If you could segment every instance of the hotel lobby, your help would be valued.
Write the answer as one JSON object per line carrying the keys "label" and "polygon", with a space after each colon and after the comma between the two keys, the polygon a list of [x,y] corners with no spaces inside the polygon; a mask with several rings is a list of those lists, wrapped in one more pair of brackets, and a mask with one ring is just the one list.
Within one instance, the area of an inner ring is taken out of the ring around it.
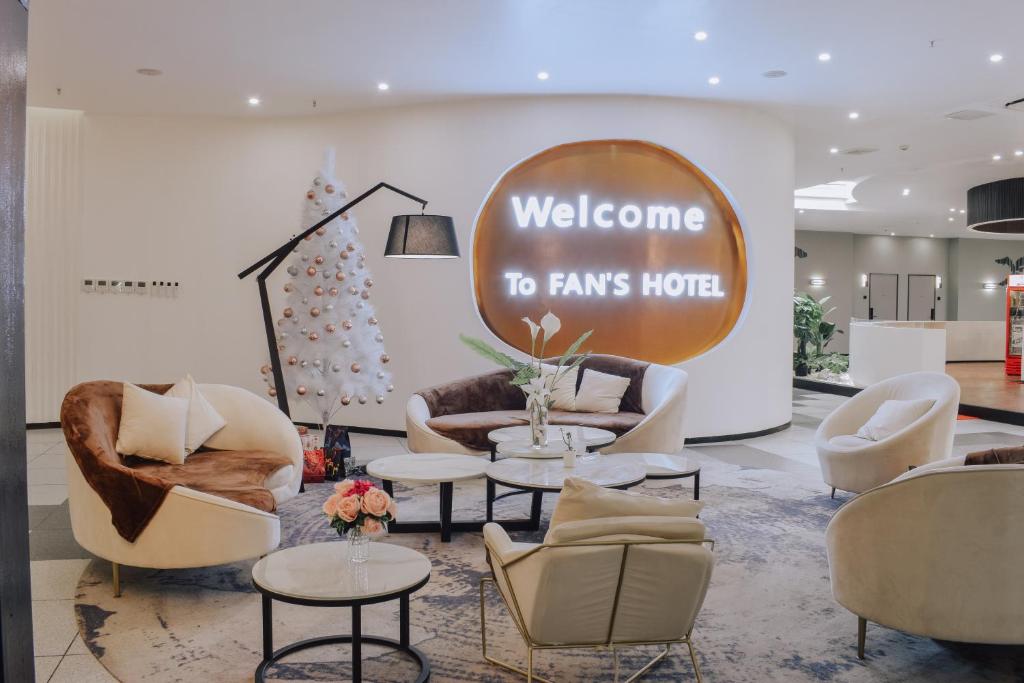
{"label": "hotel lobby", "polygon": [[1024,55],[1015,50],[1024,8],[1009,0],[829,4],[511,0],[216,2],[0,0],[0,314],[5,322],[0,354],[0,682],[331,681],[995,682],[1024,680],[1024,377]]}

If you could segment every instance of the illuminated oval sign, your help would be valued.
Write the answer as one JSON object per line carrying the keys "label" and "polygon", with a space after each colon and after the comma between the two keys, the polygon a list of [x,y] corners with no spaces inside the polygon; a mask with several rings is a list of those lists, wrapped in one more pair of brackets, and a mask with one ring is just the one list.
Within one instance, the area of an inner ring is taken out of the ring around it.
{"label": "illuminated oval sign", "polygon": [[536,320],[550,309],[562,319],[563,329],[547,351],[557,353],[587,329],[595,330],[587,349],[672,365],[712,349],[731,332],[743,309],[747,284],[746,248],[738,216],[722,190],[705,173],[679,154],[650,142],[630,140],[598,140],[565,144],[542,151],[510,168],[496,183],[477,216],[473,242],[473,274],[476,303],[483,322],[503,342],[529,353],[529,333],[521,318],[527,315]]}

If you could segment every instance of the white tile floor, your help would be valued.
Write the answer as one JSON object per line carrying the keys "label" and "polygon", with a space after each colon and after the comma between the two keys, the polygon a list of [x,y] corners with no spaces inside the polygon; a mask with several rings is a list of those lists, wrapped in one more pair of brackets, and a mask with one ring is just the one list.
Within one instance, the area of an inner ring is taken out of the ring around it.
{"label": "white tile floor", "polygon": [[[36,661],[36,680],[51,683],[71,682],[76,683],[110,682],[115,680],[88,651],[78,634],[73,608],[78,579],[90,559],[45,559],[32,562],[33,617]],[[794,399],[795,426],[782,432],[750,440],[691,446],[686,450],[706,464],[708,484],[726,476],[731,485],[744,485],[743,470],[753,467],[779,470],[779,476],[796,477],[809,487],[822,486],[813,444],[814,424],[846,399],[837,396],[796,392]],[[61,505],[67,497],[63,436],[59,429],[28,431],[29,505]],[[957,422],[957,435],[993,434],[991,444],[983,437],[974,437],[976,443],[956,445],[955,452],[960,453],[1000,444],[1019,436],[1024,443],[1024,428],[980,420]],[[407,452],[405,438],[352,434],[353,449],[360,462]],[[56,533],[40,530],[31,533]]]}

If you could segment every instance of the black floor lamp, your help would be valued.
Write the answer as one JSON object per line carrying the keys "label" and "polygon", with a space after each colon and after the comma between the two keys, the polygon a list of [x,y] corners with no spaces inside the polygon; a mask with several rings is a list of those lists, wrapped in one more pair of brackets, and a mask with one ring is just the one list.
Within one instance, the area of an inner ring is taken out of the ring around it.
{"label": "black floor lamp", "polygon": [[[261,259],[238,274],[239,279],[244,279],[261,267],[267,265],[257,276],[262,309],[275,386],[279,387],[277,399],[280,408],[286,415],[290,415],[281,362],[278,350],[266,280],[303,239],[382,188],[386,188],[421,204],[421,211],[426,209],[427,201],[384,182],[380,182],[354,199]],[[453,221],[450,216],[428,215],[422,214],[396,215],[392,219],[385,251],[385,257],[402,258],[458,258],[459,252]]]}

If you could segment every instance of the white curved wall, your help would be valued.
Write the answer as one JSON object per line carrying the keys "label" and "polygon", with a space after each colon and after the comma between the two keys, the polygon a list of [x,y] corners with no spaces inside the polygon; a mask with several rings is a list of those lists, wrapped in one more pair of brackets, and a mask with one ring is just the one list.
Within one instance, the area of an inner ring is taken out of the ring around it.
{"label": "white curved wall", "polygon": [[350,407],[338,416],[341,423],[401,429],[405,398],[416,389],[490,368],[457,341],[458,332],[488,336],[475,312],[469,284],[469,238],[475,213],[495,179],[511,164],[546,147],[573,140],[616,137],[645,139],[672,148],[704,168],[729,192],[744,224],[750,271],[748,305],[733,334],[713,351],[684,364],[692,379],[688,432],[693,437],[749,432],[778,426],[791,420],[791,295],[793,272],[793,141],[786,126],[750,109],[669,99],[597,97],[476,100],[359,112],[335,116],[281,119],[145,118],[86,114],[85,119],[85,210],[78,276],[181,280],[179,299],[79,295],[78,367],[81,378],[123,378],[138,381],[172,380],[188,370],[200,381],[236,384],[262,390],[257,368],[266,357],[255,282],[239,282],[234,274],[296,232],[303,194],[327,144],[338,148],[338,174],[353,195],[382,179],[430,200],[430,210],[454,215],[465,258],[455,261],[391,261],[381,257],[389,216],[416,208],[398,196],[380,193],[356,209],[377,285],[373,289],[395,376],[396,391],[383,406]]}

